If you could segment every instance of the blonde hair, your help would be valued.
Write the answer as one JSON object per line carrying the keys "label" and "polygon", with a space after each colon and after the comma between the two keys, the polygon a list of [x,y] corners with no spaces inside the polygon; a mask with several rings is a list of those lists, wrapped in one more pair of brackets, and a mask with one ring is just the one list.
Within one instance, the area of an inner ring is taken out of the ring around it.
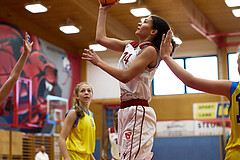
{"label": "blonde hair", "polygon": [[[83,109],[78,105],[80,105],[78,100],[76,97],[74,104],[75,108],[75,112],[79,115],[80,118],[83,118],[85,115]],[[93,91],[92,86],[90,83],[86,82],[79,82],[81,83],[77,84],[74,90],[74,93],[77,98],[80,86],[84,85],[88,85],[91,86],[92,91]]]}

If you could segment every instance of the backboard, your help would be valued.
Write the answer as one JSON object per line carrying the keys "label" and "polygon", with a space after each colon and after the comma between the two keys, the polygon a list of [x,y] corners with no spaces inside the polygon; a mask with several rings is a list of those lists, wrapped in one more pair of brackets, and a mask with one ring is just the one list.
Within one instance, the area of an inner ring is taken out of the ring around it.
{"label": "backboard", "polygon": [[63,123],[64,117],[65,119],[65,114],[68,109],[68,99],[56,96],[48,95],[47,98],[47,113],[46,120],[47,118],[47,123],[54,124],[62,125]]}

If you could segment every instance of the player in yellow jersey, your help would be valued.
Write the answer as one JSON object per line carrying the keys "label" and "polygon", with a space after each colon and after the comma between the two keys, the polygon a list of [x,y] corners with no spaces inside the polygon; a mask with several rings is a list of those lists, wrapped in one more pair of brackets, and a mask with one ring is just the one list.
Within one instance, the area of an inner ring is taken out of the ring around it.
{"label": "player in yellow jersey", "polygon": [[81,82],[76,86],[74,91],[76,98],[75,107],[73,107],[66,113],[64,122],[63,126],[58,142],[60,149],[61,152],[64,160],[95,160],[95,159],[92,153],[94,152],[95,146],[95,131],[96,129],[93,114],[89,109],[90,104],[93,96],[92,86],[88,83],[84,82]]}
{"label": "player in yellow jersey", "polygon": [[[165,35],[163,35],[162,39],[162,43],[160,49],[160,53],[161,57],[172,71],[183,83],[189,87],[202,91],[213,94],[216,94],[224,96],[228,98],[228,99],[231,103],[231,105],[228,112],[230,117],[232,126],[231,127],[231,134],[228,142],[226,148],[225,147],[226,153],[225,160],[239,160],[240,158],[240,110],[239,112],[240,104],[240,86],[239,82],[234,82],[227,80],[211,80],[203,79],[195,77],[191,74],[179,66],[173,59],[170,55],[172,51],[171,39],[172,37],[172,32],[173,31],[169,30],[165,39]],[[238,56],[238,69],[240,75],[240,53]]]}

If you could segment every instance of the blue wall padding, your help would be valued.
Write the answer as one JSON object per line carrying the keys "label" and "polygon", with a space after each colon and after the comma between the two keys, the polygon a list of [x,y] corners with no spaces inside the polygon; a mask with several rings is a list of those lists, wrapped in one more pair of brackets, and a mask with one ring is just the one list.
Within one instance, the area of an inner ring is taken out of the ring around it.
{"label": "blue wall padding", "polygon": [[95,146],[95,152],[93,154],[96,160],[100,160],[101,153],[100,148],[101,150],[101,145],[100,147],[101,143],[101,140],[100,139],[96,139]]}
{"label": "blue wall padding", "polygon": [[220,145],[221,145],[219,136],[201,136],[197,137],[168,137],[154,138],[154,144],[153,148],[154,156],[153,160],[220,160],[221,149]]}

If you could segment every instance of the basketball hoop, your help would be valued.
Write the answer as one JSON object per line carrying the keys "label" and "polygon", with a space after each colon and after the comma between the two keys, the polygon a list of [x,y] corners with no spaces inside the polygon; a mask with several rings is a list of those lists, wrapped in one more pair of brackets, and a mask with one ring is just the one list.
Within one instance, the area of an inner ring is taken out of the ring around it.
{"label": "basketball hoop", "polygon": [[64,119],[59,119],[58,121],[57,119],[57,124],[60,125],[62,125],[64,121]]}

